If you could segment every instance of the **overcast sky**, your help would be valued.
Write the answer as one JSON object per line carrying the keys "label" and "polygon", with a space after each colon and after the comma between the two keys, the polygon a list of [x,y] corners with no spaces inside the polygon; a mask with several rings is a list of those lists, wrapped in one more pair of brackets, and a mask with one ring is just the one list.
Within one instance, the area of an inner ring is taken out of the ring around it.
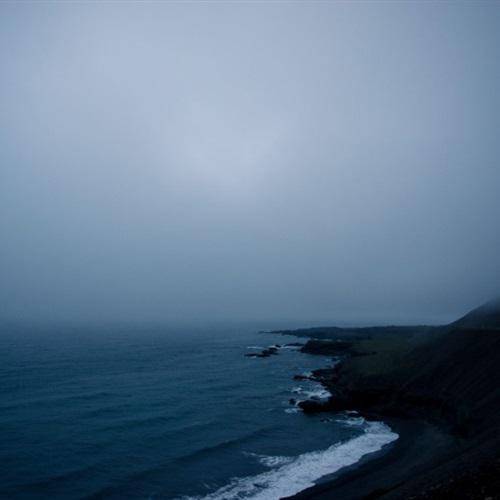
{"label": "overcast sky", "polygon": [[360,2],[192,3],[144,2],[75,3],[39,2],[0,3],[0,318],[30,320],[141,321],[225,319],[292,320],[300,322],[410,321],[450,318],[500,293],[500,3],[469,2]]}

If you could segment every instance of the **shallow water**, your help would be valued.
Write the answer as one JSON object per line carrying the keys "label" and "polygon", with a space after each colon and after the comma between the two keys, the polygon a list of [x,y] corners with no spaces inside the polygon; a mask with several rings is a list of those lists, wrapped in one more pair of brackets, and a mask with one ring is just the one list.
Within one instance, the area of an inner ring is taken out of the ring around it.
{"label": "shallow water", "polygon": [[185,497],[274,499],[300,491],[322,476],[356,462],[365,454],[379,449],[397,436],[381,423],[368,423],[348,415],[336,417],[306,416],[288,402],[290,398],[325,397],[324,391],[317,383],[293,381],[293,375],[328,365],[328,358],[302,354],[294,349],[281,349],[279,355],[264,359],[244,357],[251,346],[264,347],[276,343],[296,342],[297,338],[258,333],[250,327],[219,327],[193,330],[184,328],[80,329],[75,331],[4,329],[0,337],[0,425],[3,433],[0,442],[0,496],[22,498],[180,498]]}

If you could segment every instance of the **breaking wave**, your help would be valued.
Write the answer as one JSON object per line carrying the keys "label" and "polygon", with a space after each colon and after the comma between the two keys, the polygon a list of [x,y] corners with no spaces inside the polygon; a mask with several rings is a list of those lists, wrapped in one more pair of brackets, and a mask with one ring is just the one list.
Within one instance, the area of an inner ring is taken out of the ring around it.
{"label": "breaking wave", "polygon": [[[208,500],[234,500],[239,499],[272,500],[293,495],[309,487],[313,486],[315,481],[322,477],[333,473],[344,467],[352,465],[359,461],[363,456],[378,451],[384,446],[397,439],[398,435],[382,422],[369,422],[363,421],[364,431],[362,435],[344,442],[336,443],[324,450],[315,451],[304,453],[296,457],[260,457],[261,463],[272,469],[257,475],[234,479],[228,484],[208,495],[200,497],[190,497],[191,499]],[[356,419],[356,425],[361,425],[360,421]]]}

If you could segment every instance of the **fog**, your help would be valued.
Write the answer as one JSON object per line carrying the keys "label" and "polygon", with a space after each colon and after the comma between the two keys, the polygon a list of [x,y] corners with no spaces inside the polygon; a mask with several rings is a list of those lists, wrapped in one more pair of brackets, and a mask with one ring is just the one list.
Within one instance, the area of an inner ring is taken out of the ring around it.
{"label": "fog", "polygon": [[193,321],[388,322],[449,320],[500,293],[500,91],[500,3],[293,2],[253,3],[149,3],[5,2],[0,4],[0,319],[20,321]]}

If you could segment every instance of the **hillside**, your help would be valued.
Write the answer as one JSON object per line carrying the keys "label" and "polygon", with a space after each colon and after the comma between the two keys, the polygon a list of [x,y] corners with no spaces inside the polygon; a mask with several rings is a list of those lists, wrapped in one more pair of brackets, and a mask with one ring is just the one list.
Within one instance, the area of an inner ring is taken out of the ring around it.
{"label": "hillside", "polygon": [[479,307],[471,311],[464,316],[453,323],[450,326],[462,328],[481,328],[500,329],[500,298],[490,301]]}

